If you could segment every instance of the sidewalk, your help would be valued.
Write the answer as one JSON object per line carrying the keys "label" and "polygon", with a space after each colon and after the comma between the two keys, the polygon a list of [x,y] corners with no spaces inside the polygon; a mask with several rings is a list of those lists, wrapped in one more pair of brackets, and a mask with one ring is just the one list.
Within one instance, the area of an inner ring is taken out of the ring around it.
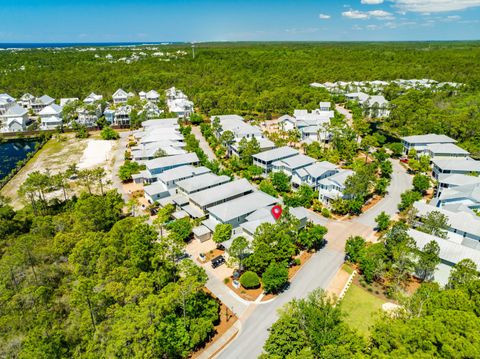
{"label": "sidewalk", "polygon": [[214,153],[210,147],[208,143],[201,132],[200,127],[196,126],[192,126],[192,133],[196,138],[199,142],[199,144],[200,148],[204,151],[210,161],[216,160],[217,159]]}

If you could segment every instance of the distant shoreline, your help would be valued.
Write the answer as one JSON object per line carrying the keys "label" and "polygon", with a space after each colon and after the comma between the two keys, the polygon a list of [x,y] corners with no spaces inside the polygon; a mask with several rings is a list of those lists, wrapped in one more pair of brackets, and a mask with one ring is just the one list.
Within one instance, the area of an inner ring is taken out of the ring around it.
{"label": "distant shoreline", "polygon": [[160,45],[164,45],[181,44],[184,42],[98,42],[78,43],[73,42],[69,43],[0,43],[0,49],[13,49],[34,49],[57,48],[65,48],[88,47],[134,47],[141,46]]}

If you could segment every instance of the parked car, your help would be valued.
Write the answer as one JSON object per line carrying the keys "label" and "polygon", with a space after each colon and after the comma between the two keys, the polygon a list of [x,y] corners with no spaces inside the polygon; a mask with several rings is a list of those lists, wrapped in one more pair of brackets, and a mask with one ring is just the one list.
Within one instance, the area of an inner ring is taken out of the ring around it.
{"label": "parked car", "polygon": [[407,164],[409,161],[409,159],[405,157],[401,157],[403,158],[400,158],[400,162],[405,163]]}
{"label": "parked car", "polygon": [[214,269],[225,263],[225,258],[221,255],[212,259],[211,264],[212,262],[212,268],[214,268]]}

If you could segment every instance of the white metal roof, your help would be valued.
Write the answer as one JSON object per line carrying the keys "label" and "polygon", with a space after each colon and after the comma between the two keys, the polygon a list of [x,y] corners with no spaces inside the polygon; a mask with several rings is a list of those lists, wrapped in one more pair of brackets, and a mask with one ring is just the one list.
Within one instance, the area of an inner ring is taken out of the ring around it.
{"label": "white metal roof", "polygon": [[240,195],[244,193],[253,191],[254,187],[250,184],[248,180],[243,178],[231,182],[225,183],[221,185],[201,191],[195,193],[190,195],[190,199],[195,203],[201,207],[204,207],[217,202]]}
{"label": "white metal roof", "polygon": [[227,222],[239,217],[249,214],[261,208],[273,205],[278,203],[278,199],[260,191],[257,191],[252,193],[221,204],[210,208],[208,211],[222,222]]}
{"label": "white metal roof", "polygon": [[277,160],[297,155],[300,153],[298,151],[288,146],[284,146],[282,147],[281,147],[266,151],[253,155],[252,157],[262,161],[268,162]]}
{"label": "white metal roof", "polygon": [[418,135],[403,137],[401,139],[406,142],[416,144],[442,143],[454,143],[457,141],[445,135],[431,134],[426,134],[424,135]]}

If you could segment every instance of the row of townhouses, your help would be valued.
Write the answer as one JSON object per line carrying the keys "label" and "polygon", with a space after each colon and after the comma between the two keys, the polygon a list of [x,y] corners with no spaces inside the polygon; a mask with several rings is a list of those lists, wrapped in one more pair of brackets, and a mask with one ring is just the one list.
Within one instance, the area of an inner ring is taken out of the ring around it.
{"label": "row of townhouses", "polygon": [[[176,219],[189,217],[200,220],[200,224],[193,229],[196,238],[202,241],[208,240],[218,224],[232,224],[234,236],[243,235],[251,239],[257,227],[264,223],[274,223],[274,219],[271,213],[271,208],[279,203],[278,199],[258,190],[245,179],[233,179],[229,176],[213,174],[208,168],[199,165],[198,156],[194,153],[185,152],[183,137],[179,131],[178,119],[162,119],[146,121],[142,124],[143,128],[134,133],[137,144],[132,150],[132,155],[135,160],[145,164],[146,169],[133,177],[135,182],[144,184],[144,196],[149,203],[156,203],[162,206],[169,204],[174,205],[176,209],[172,216]],[[307,211],[303,208],[293,208],[290,212],[304,224],[307,220]],[[258,132],[247,127],[249,136],[253,133],[259,136]],[[232,132],[236,132],[236,125],[231,126]],[[228,122],[223,118],[224,124]]]}
{"label": "row of townhouses", "polygon": [[[472,260],[480,269],[480,218],[477,214],[480,208],[480,162],[471,158],[469,152],[456,145],[456,141],[448,136],[435,134],[402,137],[405,155],[414,149],[417,156],[428,156],[432,165],[432,176],[437,182],[435,197],[428,203],[421,201],[415,203],[413,209],[416,219],[413,228],[409,230],[409,235],[415,240],[417,247],[422,248],[429,242],[434,241],[439,245],[441,262],[434,274],[434,279],[441,284],[446,284],[451,270],[456,263],[467,258]],[[430,213],[436,211],[441,213],[447,220],[446,238],[441,238],[418,230],[422,225],[424,218]]]}

